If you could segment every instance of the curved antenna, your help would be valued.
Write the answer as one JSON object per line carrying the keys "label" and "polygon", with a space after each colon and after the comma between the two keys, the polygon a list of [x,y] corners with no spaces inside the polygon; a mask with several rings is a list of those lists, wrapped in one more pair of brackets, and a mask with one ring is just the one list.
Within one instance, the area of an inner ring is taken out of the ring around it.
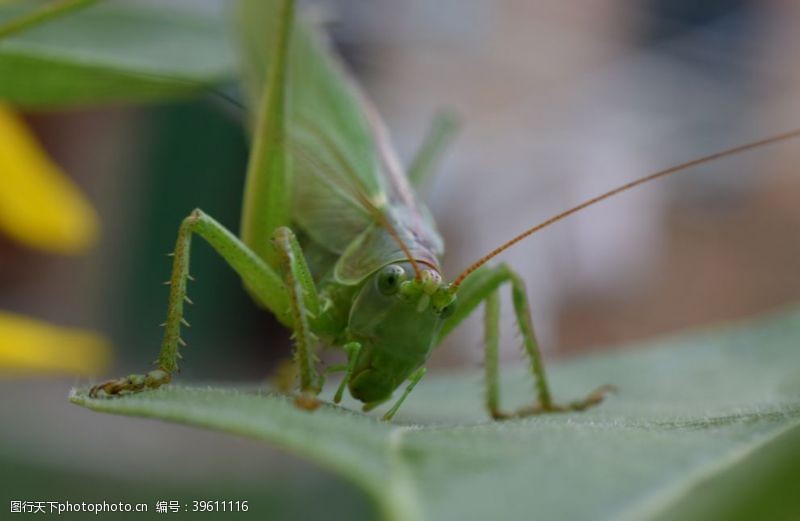
{"label": "curved antenna", "polygon": [[633,181],[584,202],[576,206],[558,214],[525,231],[488,253],[466,269],[455,279],[451,286],[454,291],[459,287],[463,280],[494,257],[531,235],[577,212],[611,197],[645,183],[686,169],[713,161],[721,158],[751,150],[759,147],[795,138],[800,136],[800,129],[796,129],[761,140],[738,146],[706,156],[686,162]]}

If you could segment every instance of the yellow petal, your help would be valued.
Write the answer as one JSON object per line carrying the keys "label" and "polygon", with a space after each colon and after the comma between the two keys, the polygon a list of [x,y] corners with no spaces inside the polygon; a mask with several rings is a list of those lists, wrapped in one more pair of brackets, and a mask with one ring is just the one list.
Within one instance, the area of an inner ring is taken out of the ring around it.
{"label": "yellow petal", "polygon": [[0,103],[0,231],[28,246],[54,253],[78,253],[86,250],[96,239],[99,227],[96,213],[75,185],[47,155],[25,124],[8,106]]}
{"label": "yellow petal", "polygon": [[110,363],[111,353],[109,343],[100,335],[87,331],[60,327],[22,316],[0,311],[0,374],[49,374],[54,373],[84,375],[89,376],[103,373]]}

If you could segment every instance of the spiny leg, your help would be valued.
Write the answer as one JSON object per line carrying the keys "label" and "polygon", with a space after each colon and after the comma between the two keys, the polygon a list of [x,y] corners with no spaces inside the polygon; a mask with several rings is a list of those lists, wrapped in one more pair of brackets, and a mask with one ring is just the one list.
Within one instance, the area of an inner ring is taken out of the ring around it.
{"label": "spiny leg", "polygon": [[280,227],[275,230],[273,238],[283,270],[284,279],[289,295],[289,303],[293,319],[294,331],[293,335],[295,343],[294,359],[299,371],[301,396],[297,403],[304,408],[316,407],[318,403],[314,397],[320,392],[323,380],[316,369],[317,358],[314,351],[317,341],[311,322],[320,316],[320,300],[301,248],[293,232],[288,227]]}
{"label": "spiny leg", "polygon": [[[466,279],[459,290],[459,303],[454,314],[444,326],[439,341],[443,338],[476,309],[481,303],[485,303],[486,376],[487,384],[486,404],[490,414],[494,419],[499,419],[551,412],[560,412],[584,410],[600,403],[604,397],[613,387],[607,386],[600,387],[584,398],[565,404],[554,403],[551,395],[541,354],[531,320],[528,299],[522,279],[506,265],[501,265],[495,268],[486,267],[482,268]],[[504,413],[499,406],[499,366],[498,362],[499,322],[500,318],[498,288],[507,283],[511,285],[513,305],[516,319],[522,335],[524,348],[531,362],[531,371],[536,387],[538,402],[533,405],[511,413]]]}
{"label": "spiny leg", "polygon": [[122,394],[158,387],[170,381],[172,373],[178,370],[179,344],[184,344],[180,337],[181,325],[188,325],[184,319],[184,302],[188,301],[187,290],[192,235],[197,234],[206,240],[240,276],[257,300],[273,312],[282,323],[290,327],[293,323],[289,310],[289,295],[280,277],[259,257],[219,223],[197,208],[181,223],[174,253],[169,297],[167,319],[164,325],[165,331],[158,360],[158,369],[144,375],[134,375],[101,383],[90,390],[90,396]]}
{"label": "spiny leg", "polygon": [[519,329],[523,339],[523,344],[531,364],[531,370],[536,388],[539,406],[546,411],[555,409],[547,380],[546,373],[537,339],[533,327],[526,290],[523,281],[515,272],[507,268],[508,278],[511,284],[513,306]]}
{"label": "spiny leg", "polygon": [[401,396],[388,412],[386,412],[382,418],[385,421],[390,421],[397,412],[402,404],[415,387],[424,376],[426,372],[425,367],[419,367],[409,378],[409,383]]}
{"label": "spiny leg", "polygon": [[529,307],[529,302],[523,281],[519,275],[503,264],[499,269],[503,271],[505,279],[511,284],[513,306],[517,322],[523,339],[523,343],[531,364],[531,372],[535,383],[538,400],[533,406],[523,408],[511,414],[510,417],[516,417],[551,412],[581,411],[601,403],[607,393],[614,389],[612,385],[605,385],[598,388],[584,398],[564,404],[555,403],[552,398],[540,349],[534,330]]}
{"label": "spiny leg", "polygon": [[515,417],[554,412],[582,411],[602,402],[606,393],[614,390],[612,386],[606,385],[599,387],[584,398],[564,404],[555,403],[552,398],[541,353],[532,323],[527,294],[523,281],[519,275],[503,264],[499,269],[503,271],[505,279],[511,284],[513,306],[517,322],[523,339],[523,343],[531,364],[531,371],[536,387],[538,402],[529,407],[523,408],[507,416]]}

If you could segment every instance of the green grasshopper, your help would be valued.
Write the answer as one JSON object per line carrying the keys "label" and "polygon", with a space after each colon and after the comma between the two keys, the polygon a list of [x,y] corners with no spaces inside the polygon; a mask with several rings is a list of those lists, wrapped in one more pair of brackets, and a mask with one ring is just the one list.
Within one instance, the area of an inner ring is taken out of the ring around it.
{"label": "green grasshopper", "polygon": [[[450,130],[445,124],[432,133],[406,175],[389,144],[384,124],[311,23],[296,18],[293,0],[245,0],[243,7],[243,35],[247,44],[246,69],[254,127],[254,138],[247,173],[240,238],[197,208],[180,225],[174,256],[165,332],[156,370],[101,383],[91,390],[91,396],[115,395],[156,388],[170,381],[178,367],[180,338],[187,292],[192,237],[196,234],[208,242],[239,275],[252,298],[294,332],[294,358],[301,390],[295,403],[309,409],[316,407],[326,373],[338,371],[345,373],[332,399],[339,404],[345,389],[368,411],[388,401],[406,381],[407,386],[383,418],[389,421],[425,373],[424,365],[434,348],[482,303],[485,311],[485,376],[487,383],[486,406],[492,418],[499,419],[542,413],[583,410],[600,403],[611,386],[604,386],[575,401],[562,404],[552,398],[530,315],[528,296],[522,279],[506,264],[490,267],[486,262],[531,234],[588,206],[640,184],[719,157],[800,135],[795,131],[716,154],[647,176],[590,200],[525,231],[478,260],[450,282],[445,282],[440,264],[444,245],[425,206],[415,197],[412,185],[426,178]],[[532,406],[508,413],[501,408],[499,397],[499,290],[507,284],[511,289],[513,308],[535,383],[536,400]],[[348,362],[319,372],[315,349],[320,342],[344,349]]]}

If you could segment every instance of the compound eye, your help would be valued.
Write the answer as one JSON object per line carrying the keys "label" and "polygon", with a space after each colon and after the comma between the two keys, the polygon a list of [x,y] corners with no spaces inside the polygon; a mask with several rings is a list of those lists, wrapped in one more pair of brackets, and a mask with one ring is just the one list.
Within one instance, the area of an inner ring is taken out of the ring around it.
{"label": "compound eye", "polygon": [[384,295],[391,295],[397,292],[400,287],[401,283],[405,281],[406,277],[405,269],[398,265],[389,265],[382,269],[377,278],[377,286],[379,291]]}

